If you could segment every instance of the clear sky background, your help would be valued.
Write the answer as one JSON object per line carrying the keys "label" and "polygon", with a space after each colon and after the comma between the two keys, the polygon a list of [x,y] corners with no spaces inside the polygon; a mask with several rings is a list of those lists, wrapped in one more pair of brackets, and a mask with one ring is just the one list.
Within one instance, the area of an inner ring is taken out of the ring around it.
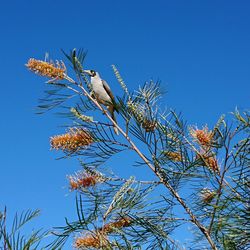
{"label": "clear sky background", "polygon": [[[65,176],[80,168],[76,161],[56,161],[57,153],[50,150],[48,137],[65,132],[61,127],[66,122],[51,113],[41,116],[35,114],[37,99],[43,96],[44,84],[45,79],[31,73],[23,66],[31,56],[42,60],[46,51],[55,59],[65,59],[59,49],[86,48],[88,52],[86,63],[87,67],[98,70],[102,77],[106,79],[117,94],[122,93],[109,66],[114,63],[118,68],[130,90],[138,89],[138,85],[152,78],[161,80],[163,89],[168,92],[163,101],[166,106],[181,112],[189,124],[214,124],[222,113],[229,114],[236,106],[240,109],[249,108],[250,92],[250,2],[241,0],[237,1],[225,0],[218,1],[208,0],[180,0],[172,1],[168,0],[140,1],[83,0],[67,1],[62,0],[24,1],[13,0],[0,2],[0,80],[1,84],[0,99],[1,110],[0,177],[0,208],[6,205],[11,213],[30,208],[40,208],[42,213],[35,226],[47,228],[64,224],[64,217],[74,217],[74,194],[69,193]],[[133,173],[133,169],[126,162],[122,163],[112,165],[115,172],[125,176]]]}

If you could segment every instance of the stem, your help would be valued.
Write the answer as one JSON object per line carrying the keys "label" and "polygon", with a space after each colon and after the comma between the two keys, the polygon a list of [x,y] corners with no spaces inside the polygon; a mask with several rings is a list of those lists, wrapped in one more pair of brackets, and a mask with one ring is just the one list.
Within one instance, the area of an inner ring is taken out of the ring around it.
{"label": "stem", "polygon": [[189,215],[191,219],[191,220],[200,230],[204,235],[208,241],[211,246],[213,250],[217,250],[217,248],[214,243],[206,227],[205,227],[200,223],[196,217],[192,212],[190,209],[179,195],[172,187],[169,183],[164,181],[165,180],[161,180],[163,183],[169,190],[182,206],[186,211]]}
{"label": "stem", "polygon": [[4,240],[4,250],[8,250],[7,246],[6,235],[7,235],[6,230],[6,220],[7,212],[7,208],[5,207],[3,215],[3,232],[4,236],[3,234],[4,238],[3,236]]}
{"label": "stem", "polygon": [[145,163],[157,176],[160,180],[167,188],[171,193],[178,201],[189,215],[191,219],[192,222],[196,225],[206,238],[210,245],[213,250],[217,250],[217,248],[214,243],[208,232],[207,228],[201,224],[191,210],[186,204],[184,201],[168,182],[164,180],[160,173],[156,171],[156,167],[149,161],[130,138],[127,133],[123,131],[123,130],[112,118],[109,114],[85,89],[82,85],[80,85],[68,76],[65,76],[65,79],[69,80],[72,84],[73,83],[77,86],[82,90],[84,95],[92,101],[106,116],[118,130],[121,133],[131,146],[132,148],[139,156]]}
{"label": "stem", "polygon": [[229,159],[229,147],[231,139],[231,137],[228,141],[227,145],[225,144],[224,143],[225,151],[225,159],[223,169],[223,171],[221,175],[218,176],[220,176],[220,180],[218,181],[219,187],[217,193],[218,191],[218,194],[213,211],[212,216],[208,230],[209,233],[211,233],[213,226],[215,218],[215,217],[218,207],[222,193],[223,185],[225,183],[229,185],[225,179],[225,175],[228,169],[227,168],[227,163]]}
{"label": "stem", "polygon": [[224,180],[225,172],[227,171],[223,171],[223,173],[219,182],[219,188],[217,192],[218,192],[218,197],[217,195],[216,203],[215,203],[213,211],[212,216],[209,227],[208,231],[209,233],[210,234],[212,230],[213,225],[215,218],[215,217],[217,210],[220,199],[222,194],[222,189]]}

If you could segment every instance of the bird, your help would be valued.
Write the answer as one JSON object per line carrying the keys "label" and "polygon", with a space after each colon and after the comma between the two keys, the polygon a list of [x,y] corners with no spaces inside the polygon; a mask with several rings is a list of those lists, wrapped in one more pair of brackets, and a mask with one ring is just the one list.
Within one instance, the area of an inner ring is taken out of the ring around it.
{"label": "bird", "polygon": [[[91,81],[90,81],[94,96],[98,102],[106,106],[114,122],[117,123],[115,115],[115,113],[113,112],[117,111],[118,113],[117,105],[116,105],[114,96],[107,82],[101,78],[98,72],[94,70],[84,70],[84,74],[85,73],[90,76]],[[117,127],[114,126],[114,131],[118,136],[118,131]]]}

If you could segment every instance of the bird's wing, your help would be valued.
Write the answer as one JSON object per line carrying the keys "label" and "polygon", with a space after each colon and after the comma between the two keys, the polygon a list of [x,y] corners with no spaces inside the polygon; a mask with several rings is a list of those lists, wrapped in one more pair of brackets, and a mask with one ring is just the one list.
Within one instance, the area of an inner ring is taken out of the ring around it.
{"label": "bird's wing", "polygon": [[115,99],[113,93],[112,93],[110,88],[108,84],[105,80],[102,80],[102,83],[105,90],[110,97],[113,103],[115,103]]}
{"label": "bird's wing", "polygon": [[119,114],[119,109],[115,100],[113,93],[112,93],[110,88],[108,84],[105,80],[102,80],[102,83],[105,90],[110,97],[113,105],[114,110],[116,110]]}

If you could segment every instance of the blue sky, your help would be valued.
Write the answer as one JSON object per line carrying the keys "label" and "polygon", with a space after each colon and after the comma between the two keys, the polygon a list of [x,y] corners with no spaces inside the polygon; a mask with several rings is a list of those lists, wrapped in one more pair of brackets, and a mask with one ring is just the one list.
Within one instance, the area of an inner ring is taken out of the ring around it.
{"label": "blue sky", "polygon": [[[111,64],[115,64],[120,71],[130,90],[137,89],[138,85],[150,79],[161,80],[163,89],[168,92],[162,101],[165,105],[183,113],[189,124],[214,124],[221,114],[227,114],[235,108],[244,109],[249,108],[250,90],[250,14],[250,1],[215,1],[211,0],[153,1],[87,1],[83,0],[67,1],[20,1],[15,0],[0,2],[0,36],[1,108],[1,151],[0,164],[1,170],[0,193],[0,207],[7,206],[11,213],[29,208],[41,208],[42,214],[36,225],[46,227],[62,225],[64,216],[72,217],[74,209],[74,195],[69,193],[65,176],[80,168],[76,161],[56,161],[57,153],[50,151],[49,137],[64,132],[59,126],[66,123],[58,117],[50,113],[43,116],[35,115],[35,106],[44,89],[44,79],[34,75],[27,71],[24,65],[31,56],[42,60],[46,51],[55,59],[64,59],[59,49],[86,48],[88,52],[86,67],[97,69],[108,82],[116,93],[121,93],[111,69]],[[133,173],[133,169],[114,166],[114,170],[123,175]]]}

